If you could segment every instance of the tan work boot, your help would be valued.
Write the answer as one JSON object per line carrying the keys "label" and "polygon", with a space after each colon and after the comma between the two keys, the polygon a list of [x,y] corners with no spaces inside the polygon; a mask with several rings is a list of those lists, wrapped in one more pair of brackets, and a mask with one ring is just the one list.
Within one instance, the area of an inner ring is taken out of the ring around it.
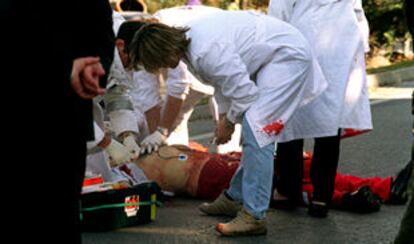
{"label": "tan work boot", "polygon": [[239,211],[236,218],[227,223],[220,223],[216,225],[216,230],[225,236],[253,235],[265,235],[267,232],[266,223],[265,219],[261,220],[258,220],[244,209]]}
{"label": "tan work boot", "polygon": [[208,215],[224,215],[232,217],[235,217],[240,209],[242,209],[242,205],[241,204],[231,200],[224,195],[224,193],[222,193],[216,200],[211,203],[204,203],[199,206],[199,210],[204,213]]}

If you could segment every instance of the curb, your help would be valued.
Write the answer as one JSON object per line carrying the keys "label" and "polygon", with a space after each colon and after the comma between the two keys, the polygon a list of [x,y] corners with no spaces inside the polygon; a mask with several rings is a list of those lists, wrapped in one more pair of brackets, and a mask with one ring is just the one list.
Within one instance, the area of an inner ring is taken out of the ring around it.
{"label": "curb", "polygon": [[385,86],[396,85],[400,84],[405,81],[413,81],[414,79],[414,66],[410,66],[410,67],[403,68],[390,71],[381,72],[367,75],[367,77],[368,85],[369,89],[374,89],[378,87]]}

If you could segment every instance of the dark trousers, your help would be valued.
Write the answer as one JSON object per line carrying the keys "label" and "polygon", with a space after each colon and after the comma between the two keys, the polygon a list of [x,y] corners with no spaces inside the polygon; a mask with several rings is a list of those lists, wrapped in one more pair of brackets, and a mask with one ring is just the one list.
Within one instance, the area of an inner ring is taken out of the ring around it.
{"label": "dark trousers", "polygon": [[[397,244],[408,244],[413,242],[414,238],[414,201],[412,196],[411,195],[411,199],[402,220],[399,232],[396,238],[394,243]],[[413,175],[410,180],[414,179]],[[413,174],[414,176],[414,171]]]}
{"label": "dark trousers", "polygon": [[[400,227],[399,232],[395,240],[395,244],[408,244],[413,242],[414,238],[414,202],[413,198],[414,192],[414,167],[413,170],[411,177],[410,187],[411,199],[401,222],[401,226]],[[411,160],[414,160],[414,120],[413,122],[412,132],[413,134],[413,140],[411,150]],[[412,108],[411,112],[413,116],[414,114],[414,93],[413,91],[412,98]]]}
{"label": "dark trousers", "polygon": [[294,204],[300,204],[302,197],[302,190],[303,168],[303,150],[304,140],[295,140],[290,142],[282,143],[278,143],[277,147],[276,156],[274,160],[274,173],[273,184],[274,186],[280,194],[286,197]]}
{"label": "dark trousers", "polygon": [[78,244],[82,243],[81,239],[80,216],[80,195],[84,178],[86,155],[86,143],[82,140],[78,140],[67,144],[61,150],[61,156],[59,161],[60,173],[56,173],[56,181],[63,183],[61,184],[56,184],[58,194],[54,194],[50,195],[50,202],[55,203],[52,207],[48,209],[52,214],[51,218],[53,219],[54,226],[58,227],[56,231],[60,235],[53,235],[58,244],[58,238],[64,237],[67,243],[71,243]]}
{"label": "dark trousers", "polygon": [[75,230],[74,241],[73,243],[82,243],[81,238],[80,215],[80,195],[82,188],[83,181],[85,172],[86,158],[86,142],[81,142],[83,143],[79,143],[79,147],[77,152],[72,152],[73,156],[71,157],[75,163],[74,167],[73,176],[73,187],[70,192],[73,194],[71,198],[72,204],[73,212],[72,216]]}
{"label": "dark trousers", "polygon": [[[333,194],[335,178],[338,165],[340,148],[340,132],[335,136],[315,138],[315,142],[312,162],[310,174],[311,180],[314,187],[313,201],[320,201],[329,204],[332,198]],[[284,143],[278,143],[275,161],[275,170],[274,185],[279,193],[287,197],[293,202],[298,203],[302,197],[302,193],[303,165],[303,146],[304,142],[300,139]]]}
{"label": "dark trousers", "polygon": [[[61,141],[56,139],[56,130],[49,130],[40,124],[44,121],[33,122],[35,128],[43,128],[30,134],[30,138],[46,138],[33,144],[30,149],[21,154],[23,159],[14,164],[10,164],[8,172],[14,172],[19,177],[10,189],[11,193],[5,195],[10,202],[9,207],[5,208],[14,212],[11,216],[11,220],[7,222],[10,229],[20,230],[24,227],[27,231],[27,235],[13,235],[15,243],[20,243],[19,239],[22,238],[21,243],[27,242],[28,235],[32,243],[60,243],[81,244],[79,202],[81,189],[85,168],[86,144],[84,140],[73,141],[61,139]],[[61,138],[69,138],[67,134]]]}

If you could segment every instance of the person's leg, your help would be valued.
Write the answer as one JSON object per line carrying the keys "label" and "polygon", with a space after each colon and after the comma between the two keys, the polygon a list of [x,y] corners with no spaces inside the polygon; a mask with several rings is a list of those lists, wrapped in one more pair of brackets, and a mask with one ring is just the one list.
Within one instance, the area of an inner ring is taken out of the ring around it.
{"label": "person's leg", "polygon": [[243,134],[244,138],[243,145],[243,155],[241,159],[241,165],[244,169],[242,181],[243,203],[243,207],[257,219],[261,219],[265,218],[265,213],[268,208],[271,194],[272,179],[273,173],[273,150],[274,146],[272,143],[261,148],[258,144],[246,119],[243,122]]}
{"label": "person's leg", "polygon": [[242,203],[243,199],[242,192],[242,185],[243,173],[244,171],[242,165],[240,164],[232,178],[230,182],[229,190],[223,192],[216,200],[211,203],[203,203],[199,206],[199,210],[204,213],[208,215],[224,215],[228,216],[235,217],[242,207],[241,203]]}
{"label": "person's leg", "polygon": [[[73,189],[73,204],[74,212],[73,216],[74,220],[73,220],[76,224],[77,231],[79,231],[79,236],[74,237],[76,238],[80,237],[79,243],[82,243],[80,234],[81,232],[80,213],[81,209],[80,208],[80,200],[85,171],[86,157],[86,143],[80,143],[80,145],[78,151],[73,153],[73,154],[77,154],[74,156],[74,161],[73,161],[75,165]],[[75,242],[73,243],[77,243],[79,242]]]}
{"label": "person's leg", "polygon": [[[244,167],[241,162],[232,178],[229,185],[229,189],[223,192],[216,200],[211,203],[204,203],[199,206],[199,210],[204,213],[208,215],[225,215],[235,217],[241,208],[242,207],[241,203],[243,202],[242,181],[243,181]],[[242,154],[241,161],[242,163],[244,160],[245,154]]]}
{"label": "person's leg", "polygon": [[[409,190],[408,192],[411,194],[411,199],[405,213],[400,226],[399,232],[395,240],[394,244],[399,244],[412,243],[412,240],[414,240],[414,202],[413,198],[414,190],[414,168],[412,168]],[[411,161],[414,161],[414,138],[413,138],[411,150]],[[412,103],[411,114],[414,115],[414,90],[412,96]],[[413,1],[406,1],[406,3],[410,2],[411,6],[412,10],[414,5]],[[414,137],[414,122],[413,120],[412,133]],[[410,17],[413,17],[412,13]]]}
{"label": "person's leg", "polygon": [[[270,144],[263,147],[259,146],[247,121],[243,120],[243,154],[240,165],[243,169],[242,178],[241,186],[243,201],[243,208],[238,213],[237,217],[228,223],[219,223],[216,227],[217,231],[224,235],[257,235],[267,233],[265,218],[269,204],[271,193],[273,170],[273,156],[274,144]],[[233,198],[235,190],[239,190],[238,186],[232,184],[239,183],[232,180],[228,194]]]}
{"label": "person's leg", "polygon": [[[60,177],[52,177],[51,179],[61,178],[59,180],[66,183],[60,186],[60,190],[63,194],[58,194],[58,196],[52,195],[48,198],[53,201],[54,200],[58,202],[62,201],[60,208],[65,208],[67,205],[67,209],[60,214],[52,216],[53,223],[58,225],[65,224],[65,227],[57,232],[59,235],[64,234],[67,239],[68,243],[78,244],[82,243],[81,238],[80,206],[81,190],[85,172],[86,150],[86,143],[82,140],[69,140],[70,147],[64,147],[61,149],[57,149],[60,155],[64,155],[62,159],[66,166],[63,173],[58,175]],[[49,211],[55,211],[55,207],[51,206]]]}
{"label": "person's leg", "polygon": [[[296,207],[301,201],[302,197],[303,164],[303,139],[282,143],[278,143],[276,153],[276,157],[274,160],[275,173],[273,179],[274,189],[271,205],[276,208],[286,208],[288,209]],[[285,204],[277,204],[281,202]],[[285,201],[282,200],[285,196]]]}
{"label": "person's leg", "polygon": [[340,149],[340,134],[338,131],[338,135],[329,137],[315,138],[314,151],[311,168],[311,180],[314,187],[312,202],[309,206],[309,215],[316,217],[326,217],[330,202],[332,198],[334,187],[336,173],[338,165]]}
{"label": "person's leg", "polygon": [[377,177],[370,177],[364,178],[356,176],[350,175],[342,175],[338,174],[335,181],[335,190],[338,190],[350,193],[358,191],[361,187],[368,186],[372,192],[380,197],[382,201],[386,202],[389,198],[391,187],[392,177],[383,177],[385,178]]}
{"label": "person's leg", "polygon": [[[235,201],[242,203],[243,199],[242,188],[242,182],[244,169],[242,164],[241,163],[236,171],[230,182],[229,188],[225,193],[226,196]],[[241,160],[242,163],[244,155],[242,155]]]}
{"label": "person's leg", "polygon": [[[379,211],[382,203],[381,197],[385,197],[389,194],[390,188],[391,177],[384,179],[378,177],[368,178],[363,178],[351,175],[342,175],[337,172],[335,178],[334,191],[332,199],[330,203],[330,207],[347,211],[362,213],[369,213]],[[374,188],[376,192],[373,191]]]}
{"label": "person's leg", "polygon": [[365,185],[361,187],[357,190],[352,192],[346,192],[339,200],[339,204],[333,199],[331,206],[344,210],[354,212],[361,213],[370,213],[375,212],[380,210],[382,202],[381,198],[377,194],[373,193],[370,187]]}
{"label": "person's leg", "polygon": [[[412,240],[414,240],[414,201],[412,196],[411,195],[411,199],[401,222],[401,224],[398,235],[397,236],[394,243],[399,244],[412,243]],[[411,192],[414,192],[414,171],[411,178]]]}

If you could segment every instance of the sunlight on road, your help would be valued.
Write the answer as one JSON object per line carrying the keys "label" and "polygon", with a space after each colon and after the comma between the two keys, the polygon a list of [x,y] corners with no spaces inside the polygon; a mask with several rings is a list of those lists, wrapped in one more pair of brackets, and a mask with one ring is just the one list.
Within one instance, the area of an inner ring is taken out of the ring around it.
{"label": "sunlight on road", "polygon": [[403,99],[411,99],[412,93],[414,89],[414,81],[406,81],[397,86],[387,86],[379,87],[372,89],[370,89],[369,94],[369,98],[372,99],[384,100]]}
{"label": "sunlight on road", "polygon": [[369,93],[369,98],[372,99],[388,99],[386,100],[393,99],[410,99],[414,88],[412,87],[379,87]]}

